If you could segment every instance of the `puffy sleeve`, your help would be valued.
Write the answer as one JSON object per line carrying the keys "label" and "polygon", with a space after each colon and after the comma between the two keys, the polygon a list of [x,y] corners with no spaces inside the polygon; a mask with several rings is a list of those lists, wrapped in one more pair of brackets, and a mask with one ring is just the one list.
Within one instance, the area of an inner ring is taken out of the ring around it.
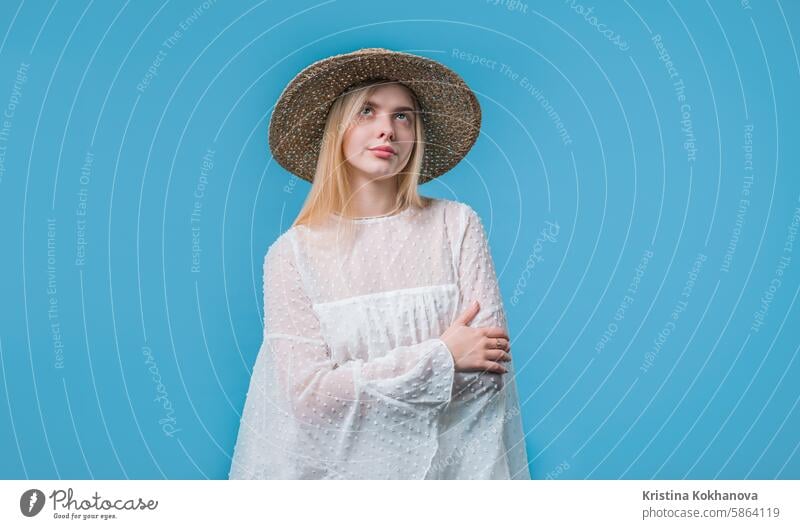
{"label": "puffy sleeve", "polygon": [[[503,328],[508,332],[508,326],[494,263],[490,250],[486,231],[480,218],[470,206],[464,204],[462,208],[462,238],[457,263],[457,269],[460,295],[457,315],[465,310],[474,299],[480,303],[479,312],[470,323],[470,327],[482,327],[495,326]],[[509,333],[512,346],[512,361],[504,363],[509,371],[501,376],[502,382],[501,396],[505,399],[501,424],[503,441],[511,479],[530,479],[524,436],[522,426],[520,404],[517,390],[515,364],[518,360],[519,349],[514,350],[514,336]],[[486,374],[495,377],[500,376],[495,374]]]}
{"label": "puffy sleeve", "polygon": [[420,477],[429,459],[428,449],[435,449],[436,417],[451,399],[454,372],[453,358],[445,343],[436,337],[413,345],[398,347],[375,359],[334,362],[322,335],[320,322],[306,293],[293,257],[292,246],[281,238],[269,249],[264,262],[264,337],[249,386],[229,478],[276,478],[287,479]]}
{"label": "puffy sleeve", "polygon": [[461,294],[457,315],[464,311],[473,300],[477,300],[480,304],[480,310],[469,326],[474,327],[497,326],[508,330],[506,318],[493,260],[489,248],[487,235],[481,220],[477,214],[471,207],[464,205],[462,212],[462,230],[463,238],[460,248],[458,267],[459,290]]}

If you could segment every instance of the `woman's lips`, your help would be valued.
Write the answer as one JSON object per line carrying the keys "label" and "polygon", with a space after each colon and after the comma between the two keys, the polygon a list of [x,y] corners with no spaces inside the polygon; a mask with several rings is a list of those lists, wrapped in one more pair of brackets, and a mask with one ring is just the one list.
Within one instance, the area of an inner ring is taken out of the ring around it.
{"label": "woman's lips", "polygon": [[386,159],[393,157],[395,155],[391,152],[386,150],[375,149],[370,151],[372,152],[372,153],[381,158]]}

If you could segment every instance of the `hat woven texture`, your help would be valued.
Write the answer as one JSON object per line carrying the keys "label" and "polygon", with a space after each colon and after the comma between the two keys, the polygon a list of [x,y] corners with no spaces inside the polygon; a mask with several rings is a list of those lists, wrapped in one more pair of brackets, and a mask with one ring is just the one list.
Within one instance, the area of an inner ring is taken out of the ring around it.
{"label": "hat woven texture", "polygon": [[425,183],[443,174],[456,165],[469,151],[478,137],[481,121],[481,110],[476,96],[460,76],[439,62],[412,54],[380,48],[364,48],[350,53],[334,56],[315,62],[304,69],[286,86],[274,108],[269,125],[269,146],[275,159],[287,170],[309,182],[313,181],[327,116],[333,102],[349,88],[369,80],[383,80],[402,83],[414,93],[420,106],[425,136],[425,148],[419,183]]}

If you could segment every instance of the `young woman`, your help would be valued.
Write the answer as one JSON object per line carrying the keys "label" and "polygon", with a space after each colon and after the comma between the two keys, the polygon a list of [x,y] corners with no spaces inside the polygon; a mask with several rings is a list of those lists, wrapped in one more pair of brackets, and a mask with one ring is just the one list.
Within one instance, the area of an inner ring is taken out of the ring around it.
{"label": "young woman", "polygon": [[451,169],[470,150],[480,130],[480,108],[474,95],[458,75],[435,61],[405,53],[369,48],[319,61],[305,69],[285,88],[270,120],[270,147],[278,163],[313,185],[295,224],[271,245],[264,260],[264,334],[247,395],[229,477],[239,479],[530,479],[504,310],[483,224],[472,208],[460,202],[420,196],[417,186]]}

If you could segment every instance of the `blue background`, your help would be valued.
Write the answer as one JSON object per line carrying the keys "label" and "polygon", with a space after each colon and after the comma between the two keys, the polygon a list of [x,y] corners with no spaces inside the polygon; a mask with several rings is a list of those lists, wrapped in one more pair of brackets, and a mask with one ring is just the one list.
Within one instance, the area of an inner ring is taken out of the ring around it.
{"label": "blue background", "polygon": [[[510,323],[531,471],[535,479],[800,478],[798,384],[800,241],[793,240],[799,215],[798,124],[800,3],[787,1],[539,2],[319,2],[84,1],[4,1],[0,24],[0,221],[2,228],[0,355],[0,478],[226,478],[251,370],[262,336],[262,261],[268,245],[290,225],[310,188],[272,161],[266,142],[269,113],[285,84],[314,60],[363,47],[384,47],[416,53],[442,61],[460,73],[477,93],[483,109],[482,135],[467,158],[449,173],[421,188],[423,194],[464,201],[477,209],[487,227]],[[542,238],[546,222],[558,223],[557,234]],[[674,83],[684,84],[683,103]]]}

